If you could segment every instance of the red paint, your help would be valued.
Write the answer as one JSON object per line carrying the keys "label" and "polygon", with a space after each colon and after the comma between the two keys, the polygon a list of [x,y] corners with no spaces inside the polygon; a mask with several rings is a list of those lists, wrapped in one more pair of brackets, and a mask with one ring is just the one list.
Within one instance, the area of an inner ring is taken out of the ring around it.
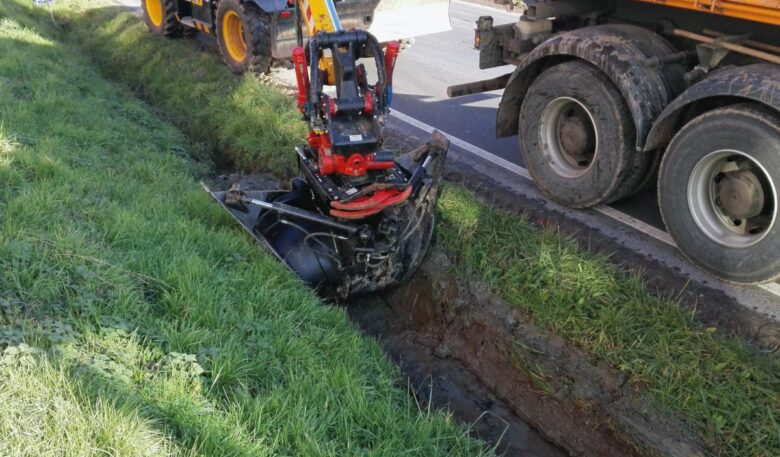
{"label": "red paint", "polygon": [[370,170],[390,169],[394,167],[394,161],[380,162],[374,160],[374,153],[366,154],[355,153],[347,157],[332,152],[329,137],[325,134],[317,134],[311,131],[306,137],[310,147],[318,152],[318,164],[319,170],[322,175],[329,175],[335,173],[354,177],[361,176]]}
{"label": "red paint", "polygon": [[296,47],[293,51],[293,59],[297,83],[298,89],[298,106],[301,113],[305,113],[305,109],[308,98],[308,94],[310,89],[310,85],[304,47]]}
{"label": "red paint", "polygon": [[394,69],[400,50],[400,46],[399,42],[395,41],[391,41],[386,45],[385,56],[386,86],[392,86],[392,81],[393,77]]}
{"label": "red paint", "polygon": [[369,196],[359,198],[353,201],[346,203],[331,201],[330,215],[344,219],[361,219],[381,212],[386,208],[402,204],[408,200],[412,192],[411,186],[408,186],[405,190],[401,191],[394,189],[384,190],[378,191]]}

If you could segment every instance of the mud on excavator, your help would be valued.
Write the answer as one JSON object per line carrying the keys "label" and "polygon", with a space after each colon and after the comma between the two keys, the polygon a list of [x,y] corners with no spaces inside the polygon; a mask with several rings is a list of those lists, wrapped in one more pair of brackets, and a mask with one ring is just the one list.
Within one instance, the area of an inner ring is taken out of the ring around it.
{"label": "mud on excavator", "polygon": [[[264,184],[239,182],[226,191],[208,191],[256,240],[289,266],[304,282],[326,297],[341,298],[372,292],[401,283],[415,272],[427,250],[433,233],[435,201],[449,142],[436,132],[426,145],[398,157],[383,147],[383,127],[392,102],[393,72],[401,46],[397,40],[383,46],[374,34],[359,28],[346,29],[339,17],[337,5],[346,6],[360,2],[324,0],[299,0],[292,15],[299,29],[296,33],[298,46],[291,50],[298,89],[298,108],[310,127],[305,144],[295,149],[300,174],[283,190],[272,180]],[[227,49],[226,61],[236,70],[258,68],[267,65],[251,52],[260,31],[267,34],[271,30],[255,22],[252,15],[258,12],[254,1],[220,0],[211,3],[215,10],[218,37],[221,49]],[[183,3],[165,0],[145,0],[144,12],[151,29],[167,33],[189,20],[201,29],[200,19],[180,17],[171,5]],[[237,51],[247,51],[249,63],[239,61]],[[254,28],[231,28],[233,19]],[[291,5],[284,0],[278,6],[285,12]],[[196,0],[188,3],[194,15]],[[304,47],[304,35],[309,37]]]}

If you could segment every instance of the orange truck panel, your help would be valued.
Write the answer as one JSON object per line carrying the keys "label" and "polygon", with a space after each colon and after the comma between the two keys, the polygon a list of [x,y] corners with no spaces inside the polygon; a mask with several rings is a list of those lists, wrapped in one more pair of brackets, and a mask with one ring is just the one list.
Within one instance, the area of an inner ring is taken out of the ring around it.
{"label": "orange truck panel", "polygon": [[717,14],[729,17],[770,24],[775,25],[780,25],[780,0],[637,0],[642,2],[663,5],[696,11]]}

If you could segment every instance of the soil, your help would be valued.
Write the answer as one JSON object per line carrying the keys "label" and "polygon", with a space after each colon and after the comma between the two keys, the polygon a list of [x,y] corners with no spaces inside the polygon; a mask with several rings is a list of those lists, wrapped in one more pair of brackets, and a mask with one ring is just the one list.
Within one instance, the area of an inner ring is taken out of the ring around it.
{"label": "soil", "polygon": [[696,456],[705,454],[685,427],[637,397],[620,371],[590,365],[584,355],[557,336],[542,331],[517,309],[496,296],[480,283],[461,283],[449,275],[449,261],[444,253],[435,250],[429,257],[414,278],[406,285],[385,293],[354,299],[346,306],[350,317],[368,334],[376,337],[389,356],[399,364],[420,404],[449,409],[459,422],[470,425],[474,435],[494,445],[503,455],[532,456],[590,455],[599,456]]}

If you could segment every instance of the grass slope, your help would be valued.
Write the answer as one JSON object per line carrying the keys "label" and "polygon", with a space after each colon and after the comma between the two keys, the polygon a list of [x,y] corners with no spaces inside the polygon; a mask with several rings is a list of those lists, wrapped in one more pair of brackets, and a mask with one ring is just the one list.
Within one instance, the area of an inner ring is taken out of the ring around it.
{"label": "grass slope", "polygon": [[672,301],[658,298],[647,293],[638,274],[626,278],[605,260],[583,252],[571,241],[564,238],[553,229],[541,231],[526,220],[478,201],[467,190],[451,188],[439,202],[438,240],[452,253],[459,274],[483,280],[510,302],[529,311],[539,324],[585,350],[597,360],[623,370],[637,394],[646,396],[687,422],[716,454],[738,457],[780,455],[780,362],[775,356],[758,354],[742,342],[717,336],[717,329],[703,327],[695,321],[689,310]]}
{"label": "grass slope", "polygon": [[[625,370],[638,395],[647,395],[688,422],[716,454],[739,457],[780,455],[780,365],[775,357],[756,354],[740,342],[719,337],[716,333],[697,324],[687,310],[670,301],[656,298],[646,292],[638,275],[627,279],[603,260],[581,251],[553,231],[541,232],[529,223],[480,202],[464,190],[451,186],[439,205],[438,239],[454,256],[460,274],[484,280],[507,299],[530,312],[543,325],[589,352],[595,360]],[[179,111],[170,112],[168,108],[182,102],[176,98],[190,92],[202,95],[194,98],[194,109],[205,109],[227,97],[203,91],[193,73],[201,71],[211,75],[214,87],[242,87],[241,105],[259,109],[273,91],[248,76],[239,79],[229,74],[215,54],[202,51],[193,40],[166,40],[151,36],[135,16],[117,9],[74,0],[66,0],[60,15],[68,24],[70,37],[99,63],[101,70],[138,91],[168,115],[177,118]],[[257,151],[235,145],[252,145],[256,135],[267,135],[260,122],[255,128],[231,129],[230,149],[220,149],[225,156],[244,156],[235,162],[261,167],[266,159],[256,161]],[[238,125],[246,121],[246,112],[240,110],[220,118],[206,118],[201,126],[205,136],[212,135],[215,141],[224,137],[221,125]],[[266,162],[281,163],[290,155],[287,148],[265,152],[282,155]],[[280,103],[284,116],[295,116],[294,102]],[[279,144],[292,143],[300,136],[297,130],[279,133],[288,137]],[[167,90],[169,86],[179,87],[180,93]]]}
{"label": "grass slope", "polygon": [[21,2],[4,2],[0,15],[0,202],[0,455],[202,455],[206,456],[319,455],[477,455],[487,452],[442,414],[423,411],[396,385],[399,376],[374,342],[357,334],[341,310],[324,306],[285,269],[244,236],[199,187],[194,176],[200,170],[189,161],[184,137],[123,90],[104,81],[87,60],[59,40],[43,19]]}
{"label": "grass slope", "polygon": [[204,52],[204,47],[193,40],[168,40],[152,36],[139,22],[138,17],[110,0],[62,0],[56,4],[71,14],[60,16],[64,26],[110,79],[120,80],[160,110],[163,117],[187,135],[190,141],[198,143],[192,153],[200,159],[224,161],[246,172],[261,170],[284,173],[295,168],[294,156],[289,152],[305,138],[306,128],[297,109],[287,96],[275,88],[259,84],[254,76],[235,77],[213,52]]}

